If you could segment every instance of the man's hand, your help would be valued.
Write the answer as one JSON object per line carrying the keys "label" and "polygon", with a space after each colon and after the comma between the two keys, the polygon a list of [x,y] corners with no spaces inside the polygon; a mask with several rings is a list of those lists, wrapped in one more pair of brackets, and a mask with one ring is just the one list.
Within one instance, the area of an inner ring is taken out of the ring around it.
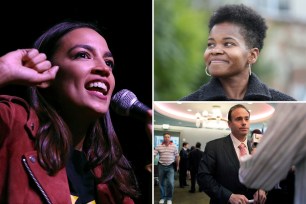
{"label": "man's hand", "polygon": [[264,204],[266,201],[266,195],[265,191],[264,191],[260,189],[259,190],[258,189],[254,195],[253,194],[254,200],[254,204]]}
{"label": "man's hand", "polygon": [[152,163],[148,164],[145,166],[145,168],[148,172],[152,173]]}
{"label": "man's hand", "polygon": [[233,194],[230,196],[229,203],[234,204],[248,204],[248,199],[243,195],[237,194]]}

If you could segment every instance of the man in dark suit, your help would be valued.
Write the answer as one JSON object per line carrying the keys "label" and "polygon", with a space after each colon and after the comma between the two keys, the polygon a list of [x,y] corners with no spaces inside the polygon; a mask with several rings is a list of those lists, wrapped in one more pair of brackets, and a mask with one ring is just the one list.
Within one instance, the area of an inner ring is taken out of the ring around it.
{"label": "man in dark suit", "polygon": [[188,163],[188,144],[187,142],[183,142],[182,147],[179,154],[180,157],[179,162],[179,183],[181,188],[184,188],[184,186],[188,186],[186,179],[187,175]]}
{"label": "man in dark suit", "polygon": [[[194,193],[195,191],[196,178],[197,178],[199,164],[201,159],[203,155],[203,151],[201,149],[201,143],[199,142],[197,142],[195,146],[195,149],[190,152],[189,155],[189,164],[191,179],[191,189],[189,191],[190,193]],[[199,191],[202,191],[200,187],[199,186]]]}
{"label": "man in dark suit", "polygon": [[249,189],[240,183],[238,176],[239,168],[240,166],[239,159],[245,155],[251,154],[251,144],[247,139],[247,135],[249,131],[250,121],[250,112],[246,107],[240,104],[238,104],[230,108],[228,115],[228,125],[231,130],[231,134],[223,138],[221,138],[208,142],[206,145],[204,154],[199,166],[198,173],[198,182],[201,188],[210,198],[210,204],[225,204],[229,203],[234,204],[244,204],[249,203],[252,199],[256,203],[264,204],[267,196],[263,190],[259,190]]}

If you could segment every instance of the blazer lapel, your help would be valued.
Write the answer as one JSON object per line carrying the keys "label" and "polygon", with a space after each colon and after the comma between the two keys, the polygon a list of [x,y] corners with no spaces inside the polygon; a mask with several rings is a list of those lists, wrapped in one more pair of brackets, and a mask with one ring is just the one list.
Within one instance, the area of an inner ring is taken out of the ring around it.
{"label": "blazer lapel", "polygon": [[230,135],[229,135],[225,138],[224,143],[224,149],[226,152],[226,153],[230,159],[235,168],[239,169],[240,165],[239,160],[237,156],[236,151],[235,151],[233,143],[230,137]]}

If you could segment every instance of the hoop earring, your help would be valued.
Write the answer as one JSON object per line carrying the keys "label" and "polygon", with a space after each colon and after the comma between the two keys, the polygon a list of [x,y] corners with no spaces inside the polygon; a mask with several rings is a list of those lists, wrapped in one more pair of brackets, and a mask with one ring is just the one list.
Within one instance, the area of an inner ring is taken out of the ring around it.
{"label": "hoop earring", "polygon": [[252,72],[251,68],[251,64],[250,63],[248,64],[249,70],[249,74],[251,77]]}
{"label": "hoop earring", "polygon": [[208,69],[206,65],[205,72],[207,76],[212,76],[208,73]]}

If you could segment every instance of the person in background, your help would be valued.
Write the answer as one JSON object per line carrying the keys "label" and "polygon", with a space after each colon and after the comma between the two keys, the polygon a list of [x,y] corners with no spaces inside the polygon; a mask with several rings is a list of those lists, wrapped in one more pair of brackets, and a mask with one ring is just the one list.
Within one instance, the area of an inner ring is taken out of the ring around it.
{"label": "person in background", "polygon": [[[9,95],[0,95],[0,159],[5,165],[0,165],[0,203],[74,203],[133,204],[135,199],[139,196],[139,190],[132,167],[124,156],[110,117],[109,108],[111,98],[115,85],[115,79],[112,72],[114,67],[114,59],[105,39],[96,26],[90,23],[66,21],[55,25],[49,29],[38,38],[31,49],[21,49],[7,53],[0,58],[0,87],[15,84],[27,86],[26,98]],[[148,130],[151,125],[148,120]],[[150,109],[147,116],[151,115]]]}
{"label": "person in background", "polygon": [[205,149],[204,154],[200,162],[198,172],[198,183],[200,187],[210,198],[210,204],[246,204],[253,201],[258,204],[264,204],[266,199],[266,193],[262,190],[257,190],[248,188],[239,181],[238,173],[240,165],[239,160],[247,155],[249,155],[251,151],[251,146],[250,141],[247,140],[247,136],[249,132],[250,124],[250,112],[246,107],[240,104],[238,104],[231,107],[228,113],[228,125],[231,131],[229,135],[225,137],[213,140],[207,143]]}
{"label": "person in background", "polygon": [[204,53],[204,58],[206,66],[205,71],[208,76],[211,76],[211,80],[207,83],[203,85],[196,91],[180,99],[182,101],[220,101],[237,100],[266,101],[292,101],[296,99],[271,88],[264,84],[260,80],[252,71],[252,67],[256,62],[263,47],[266,34],[267,26],[263,17],[262,17],[252,9],[242,4],[223,5],[215,11],[211,17],[209,23],[209,35],[206,49]]}
{"label": "person in background", "polygon": [[251,136],[251,140],[252,150],[251,154],[253,154],[256,150],[256,148],[262,137],[263,136],[261,131],[258,129],[254,129],[253,131],[252,129]]}
{"label": "person in background", "polygon": [[[179,169],[179,155],[178,150],[176,146],[172,141],[171,143],[171,135],[167,132],[163,134],[164,141],[159,145],[155,147],[154,152],[154,157],[158,156],[159,154],[158,169],[159,183],[160,195],[161,199],[159,200],[159,204],[163,204],[166,200],[168,204],[172,204],[173,195],[174,191],[174,176],[175,170],[178,171]],[[172,165],[176,163],[176,166]]]}
{"label": "person in background", "polygon": [[[188,159],[188,164],[187,175],[187,179],[191,180],[190,166],[189,161],[189,157]],[[191,146],[189,150],[188,155],[191,151],[192,152],[193,149],[194,151],[195,147],[196,146]]]}
{"label": "person in background", "polygon": [[[189,164],[191,179],[191,188],[189,191],[190,193],[194,193],[195,192],[195,188],[197,177],[198,172],[199,164],[204,152],[201,149],[201,143],[199,142],[197,142],[195,146],[195,149],[190,152],[189,155]],[[202,190],[199,186],[199,192],[203,191]]]}
{"label": "person in background", "polygon": [[293,204],[294,202],[294,187],[295,181],[294,183],[295,177],[295,170],[294,165],[288,172],[286,176],[286,177],[281,180],[270,190],[268,192],[266,204],[273,204],[278,203]]}
{"label": "person in background", "polygon": [[[289,204],[293,195],[292,190],[294,190],[294,204],[300,204],[306,202],[305,186],[306,182],[306,178],[305,174],[306,170],[306,147],[305,143],[306,137],[305,127],[306,119],[306,106],[302,103],[281,103],[277,105],[275,112],[270,120],[269,119],[268,127],[260,143],[258,144],[256,152],[252,156],[242,159],[239,171],[239,179],[243,184],[252,188],[262,188],[266,190],[272,190],[278,183],[281,188],[283,183],[279,181],[285,179],[288,183],[284,185],[291,186],[291,191],[289,188]],[[294,184],[294,189],[292,189],[292,181]],[[294,177],[294,183],[292,180]]]}
{"label": "person in background", "polygon": [[189,152],[188,145],[190,145],[186,142],[183,142],[182,147],[179,154],[179,182],[180,188],[185,188],[183,187],[188,186],[186,179],[187,175],[188,165],[188,150]]}

